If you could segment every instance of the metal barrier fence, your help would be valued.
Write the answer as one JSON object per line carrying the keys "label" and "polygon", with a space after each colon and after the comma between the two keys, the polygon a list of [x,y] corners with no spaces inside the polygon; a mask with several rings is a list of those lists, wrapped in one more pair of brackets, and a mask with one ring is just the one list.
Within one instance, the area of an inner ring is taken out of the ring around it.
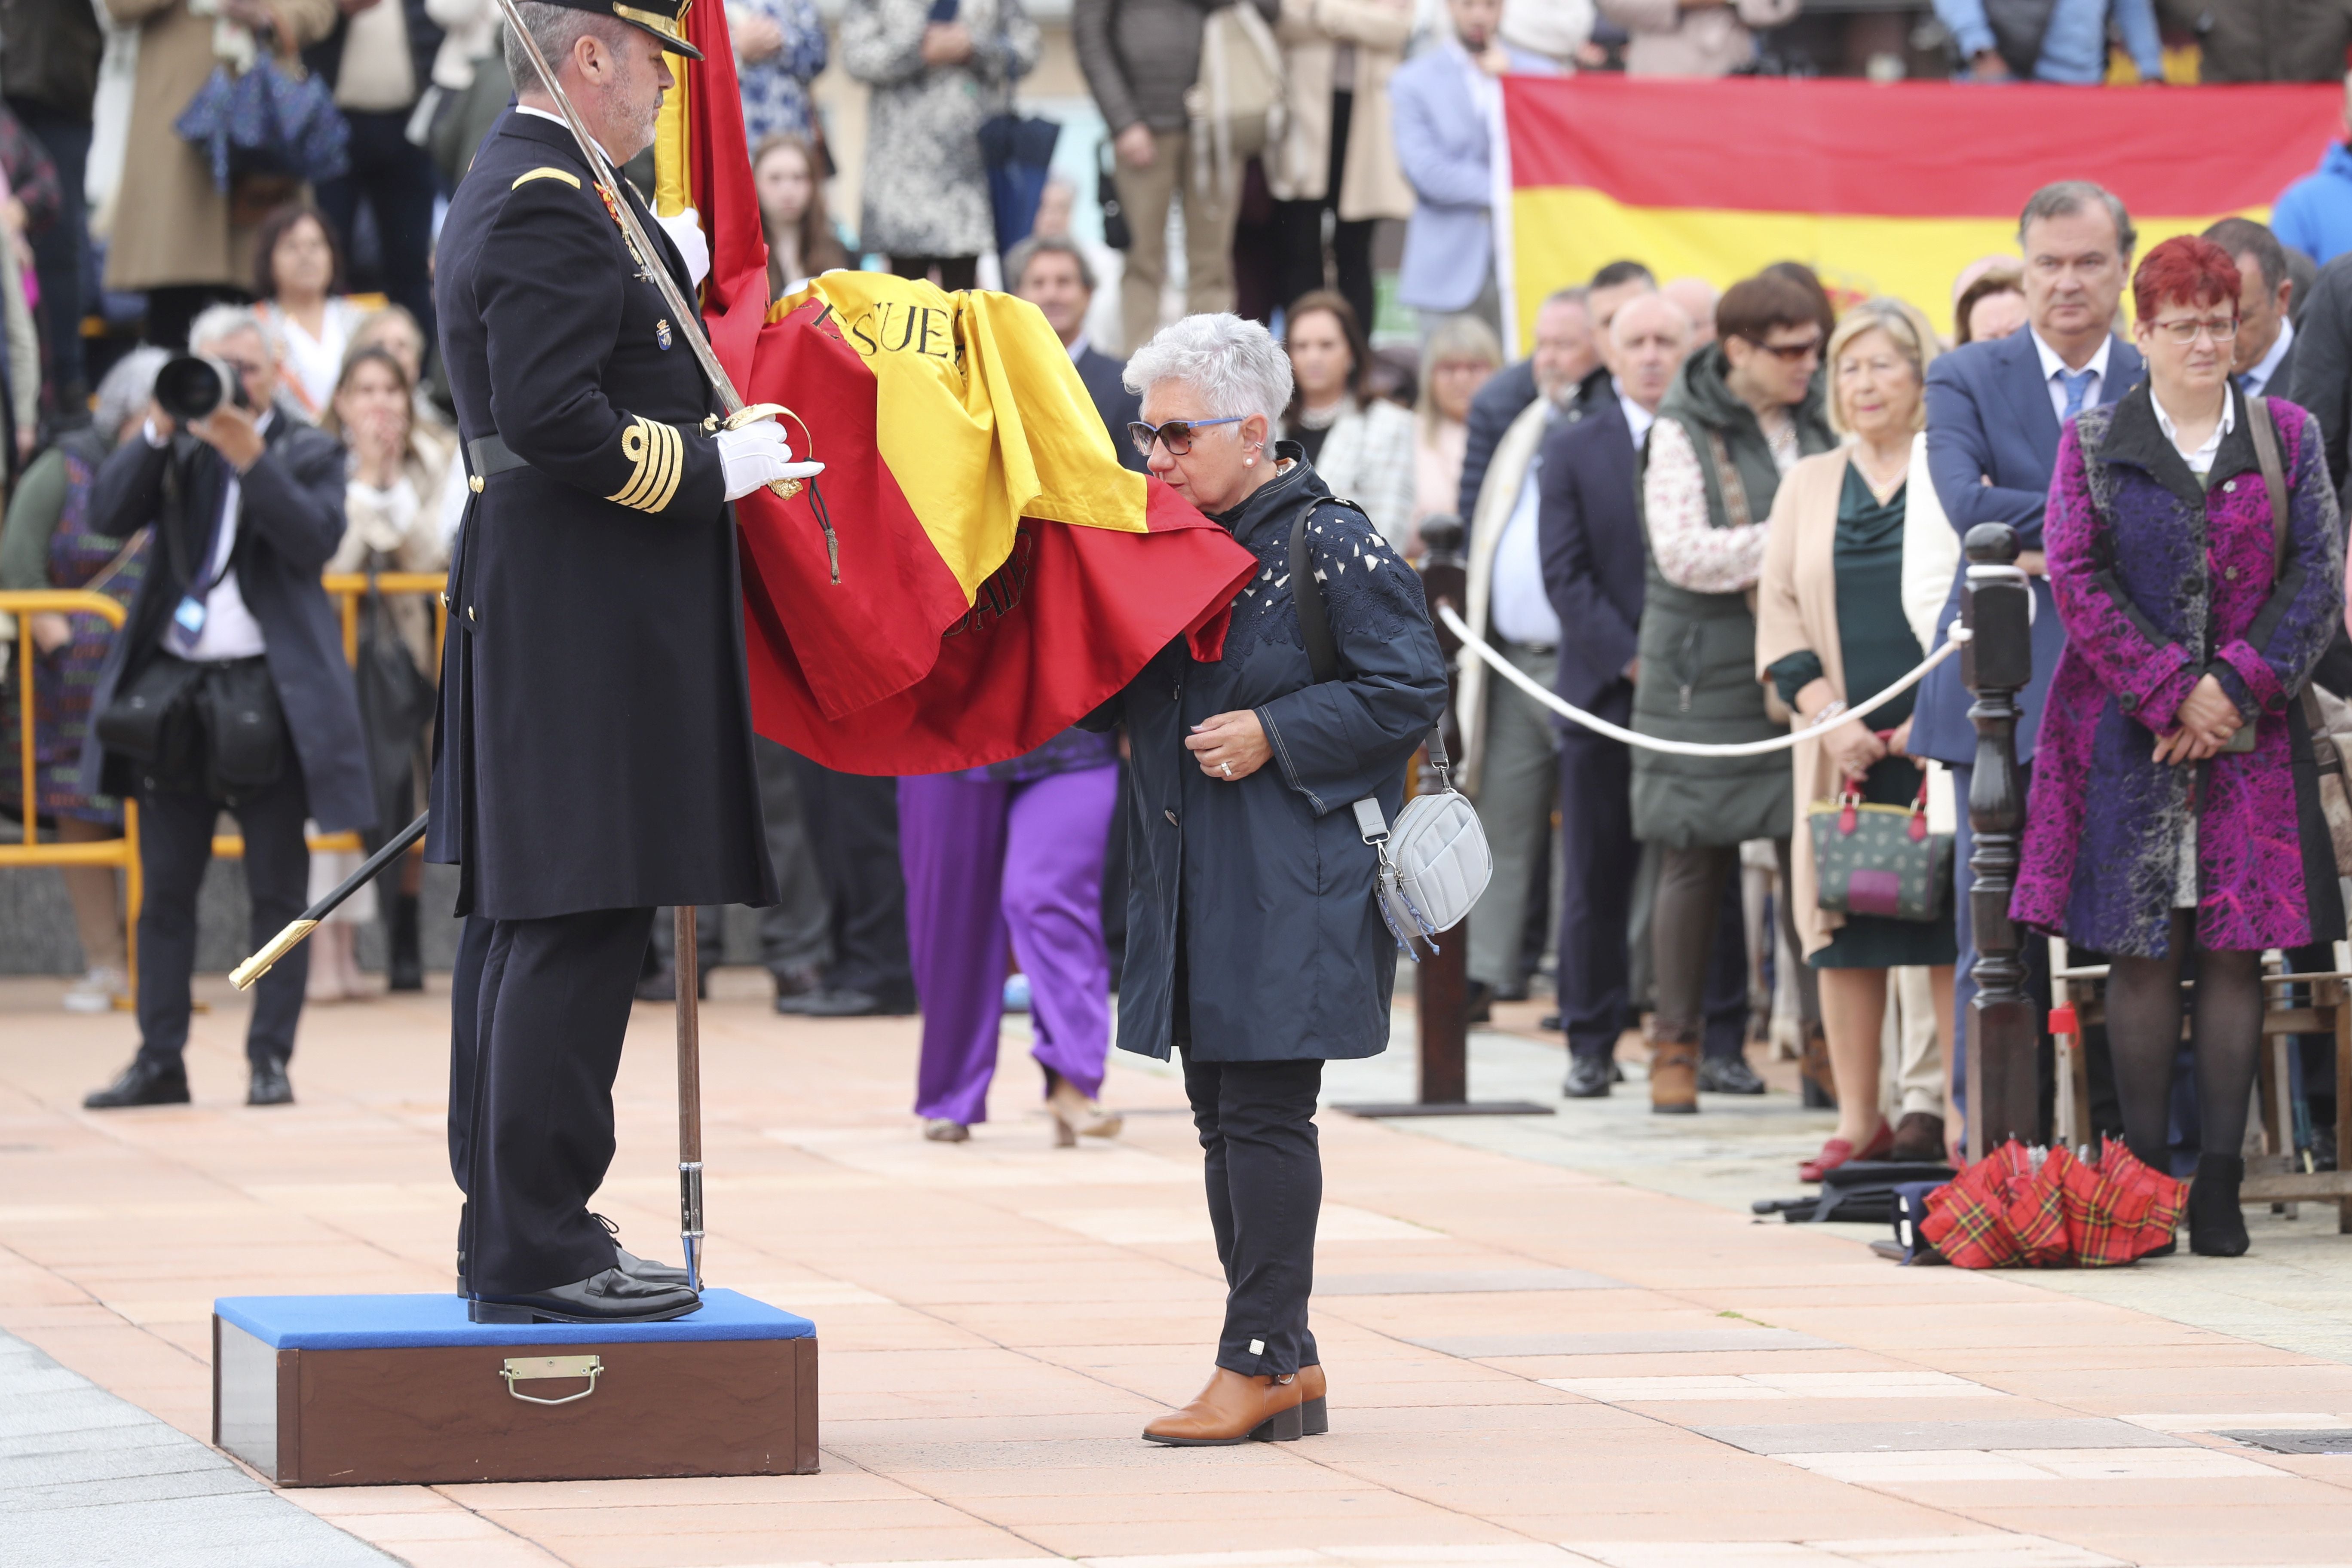
{"label": "metal barrier fence", "polygon": [[[21,788],[22,839],[16,844],[0,844],[0,869],[32,866],[120,868],[125,872],[126,970],[135,993],[137,922],[143,891],[137,847],[137,802],[123,801],[123,832],[121,837],[80,842],[39,840],[37,742],[32,673],[35,653],[31,618],[41,614],[96,614],[119,632],[128,613],[123,605],[104,593],[47,589],[0,592],[0,614],[15,616],[16,626],[16,676],[18,692],[19,731],[18,781]],[[127,1006],[128,996],[117,999],[117,1006]]]}
{"label": "metal barrier fence", "polygon": [[[20,718],[18,772],[25,808],[22,842],[0,845],[0,869],[34,866],[120,868],[125,874],[126,970],[135,995],[137,967],[136,931],[143,891],[140,868],[136,801],[125,799],[122,837],[87,842],[42,841],[38,835],[36,719],[30,674],[35,658],[30,618],[38,614],[97,614],[119,632],[126,620],[126,608],[109,595],[82,590],[0,591],[0,614],[15,616],[17,626],[16,671]],[[446,575],[436,573],[326,574],[321,586],[338,600],[346,660],[357,662],[361,605],[372,588],[387,597],[417,595],[430,595],[435,619],[434,657],[436,670],[446,634],[447,608],[441,599]],[[363,847],[357,832],[313,835],[309,841],[312,852],[357,851]],[[240,835],[216,835],[212,851],[217,858],[242,858],[244,845]]]}

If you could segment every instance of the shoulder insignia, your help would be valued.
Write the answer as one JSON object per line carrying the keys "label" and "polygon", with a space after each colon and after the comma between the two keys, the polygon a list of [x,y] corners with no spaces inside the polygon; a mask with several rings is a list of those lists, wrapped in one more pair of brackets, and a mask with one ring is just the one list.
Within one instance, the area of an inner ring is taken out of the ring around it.
{"label": "shoulder insignia", "polygon": [[541,179],[550,179],[560,180],[576,190],[583,187],[579,178],[569,171],[551,166],[543,166],[530,171],[517,177],[510,185],[510,189],[518,188],[523,184]]}
{"label": "shoulder insignia", "polygon": [[646,511],[661,511],[674,497],[683,473],[683,439],[677,428],[638,416],[622,437],[622,453],[634,466],[631,479],[607,500]]}

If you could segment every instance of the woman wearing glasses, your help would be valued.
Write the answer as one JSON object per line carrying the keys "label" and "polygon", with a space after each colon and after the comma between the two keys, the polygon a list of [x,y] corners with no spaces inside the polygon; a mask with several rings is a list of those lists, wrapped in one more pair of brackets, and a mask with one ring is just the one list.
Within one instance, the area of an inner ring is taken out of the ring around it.
{"label": "woman wearing glasses", "polygon": [[[2196,953],[2192,1033],[2200,1155],[2188,1213],[2194,1252],[2236,1257],[2250,1244],[2239,1205],[2242,1142],[2260,1038],[2262,951],[2330,942],[2344,935],[2343,908],[2299,696],[2345,612],[2341,535],[2316,420],[2280,399],[2250,401],[2230,383],[2242,280],[2229,254],[2210,241],[2183,236],[2153,247],[2134,277],[2137,340],[2148,377],[2116,405],[2084,409],[2062,435],[2044,528],[2050,580],[2067,637],[2043,710],[2013,915],[2111,957],[2106,1017],[2126,1141],[2143,1162],[2169,1170],[2168,1114],[2180,1028],[2185,954]],[[2265,420],[2273,430],[2288,516],[2275,519],[2261,459]]]}
{"label": "woman wearing glasses", "polygon": [[[1833,447],[1819,373],[1824,339],[1817,297],[1794,279],[1769,272],[1734,285],[1717,306],[1717,342],[1688,357],[1660,406],[1647,442],[1643,496],[1651,548],[1639,639],[1633,727],[1647,736],[1714,744],[1768,739],[1779,729],[1755,668],[1756,619],[1749,600],[1762,566],[1769,516],[1781,479],[1801,458]],[[1751,1073],[1721,1078],[1717,1061],[1740,1062],[1737,1041],[1716,1041],[1701,1070],[1701,1030],[1745,1031],[1746,995],[1701,999],[1716,943],[1742,942],[1735,899],[1726,901],[1744,840],[1777,840],[1787,887],[1793,788],[1788,760],[1778,753],[1738,759],[1690,758],[1635,749],[1632,786],[1634,837],[1663,850],[1652,921],[1656,1007],[1650,1026],[1652,1110],[1661,1113],[1696,1113],[1700,1087],[1761,1092]],[[1799,966],[1797,982],[1811,1058],[1821,1058],[1811,973]]]}
{"label": "woman wearing glasses", "polygon": [[[1349,806],[1371,796],[1391,822],[1402,805],[1405,765],[1444,709],[1447,676],[1416,575],[1360,512],[1335,501],[1295,443],[1275,441],[1275,424],[1293,392],[1290,363],[1263,326],[1229,314],[1191,316],[1163,330],[1128,362],[1126,385],[1140,394],[1142,420],[1129,428],[1153,475],[1229,531],[1262,564],[1234,600],[1220,658],[1201,660],[1180,637],[1087,723],[1102,730],[1124,720],[1132,743],[1126,815],[1132,868],[1127,958],[1119,996],[1118,1046],[1163,1059],[1179,1053],[1205,1162],[1208,1205],[1229,1293],[1212,1378],[1195,1400],[1146,1427],[1147,1439],[1182,1447],[1286,1439],[1326,1429],[1326,1382],[1307,1320],[1321,1178],[1314,1116],[1324,1060],[1373,1057],[1387,1047],[1397,947],[1371,902],[1376,859]],[[1300,619],[1289,545],[1302,517],[1305,546],[1337,657],[1329,679],[1316,682]]]}

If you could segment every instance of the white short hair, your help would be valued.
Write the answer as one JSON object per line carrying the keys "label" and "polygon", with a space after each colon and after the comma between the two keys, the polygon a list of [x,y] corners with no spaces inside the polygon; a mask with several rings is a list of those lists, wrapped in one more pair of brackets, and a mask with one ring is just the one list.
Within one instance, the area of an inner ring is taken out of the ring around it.
{"label": "white short hair", "polygon": [[274,361],[282,358],[283,347],[274,329],[255,310],[242,305],[220,303],[206,307],[192,320],[188,335],[188,353],[201,355],[207,348],[240,332],[251,331],[257,334]]}
{"label": "white short hair", "polygon": [[1230,313],[1192,314],[1163,329],[1129,360],[1124,377],[1125,387],[1147,397],[1155,384],[1171,380],[1191,386],[1221,416],[1263,416],[1271,426],[1277,425],[1292,395],[1293,379],[1288,357],[1262,324]]}

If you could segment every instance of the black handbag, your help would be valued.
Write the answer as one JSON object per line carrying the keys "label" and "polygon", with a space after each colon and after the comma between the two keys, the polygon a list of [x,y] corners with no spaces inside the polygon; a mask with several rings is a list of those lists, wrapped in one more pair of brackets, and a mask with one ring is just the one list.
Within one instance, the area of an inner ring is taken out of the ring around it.
{"label": "black handbag", "polygon": [[264,656],[202,665],[203,679],[197,689],[196,709],[203,724],[207,754],[207,794],[226,803],[276,783],[284,770],[288,737],[283,714]]}
{"label": "black handbag", "polygon": [[94,719],[93,730],[105,750],[132,761],[142,776],[158,787],[184,791],[203,785],[205,740],[194,698],[205,667],[159,654],[124,688],[117,690],[106,708]]}
{"label": "black handbag", "polygon": [[1098,149],[1098,195],[1104,244],[1109,248],[1123,252],[1132,247],[1132,232],[1119,198],[1114,175],[1110,144],[1106,141]]}

